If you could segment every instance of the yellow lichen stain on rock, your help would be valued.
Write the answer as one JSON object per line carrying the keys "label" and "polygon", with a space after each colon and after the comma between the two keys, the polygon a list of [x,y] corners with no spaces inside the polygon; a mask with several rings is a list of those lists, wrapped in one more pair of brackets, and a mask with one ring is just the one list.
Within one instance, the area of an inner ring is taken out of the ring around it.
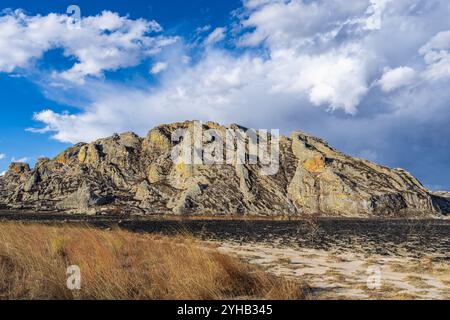
{"label": "yellow lichen stain on rock", "polygon": [[170,148],[170,144],[167,138],[158,130],[152,130],[149,135],[149,140],[152,144],[160,149],[168,149]]}
{"label": "yellow lichen stain on rock", "polygon": [[67,160],[66,153],[62,153],[60,154],[55,158],[55,162],[59,164],[65,165],[67,162]]}
{"label": "yellow lichen stain on rock", "polygon": [[182,163],[178,163],[174,168],[175,172],[175,176],[181,181],[185,181],[193,177],[194,177],[194,169],[193,165]]}
{"label": "yellow lichen stain on rock", "polygon": [[321,155],[317,155],[312,158],[307,160],[303,163],[303,167],[310,172],[315,173],[322,173],[325,169],[325,160],[323,156]]}
{"label": "yellow lichen stain on rock", "polygon": [[192,170],[190,165],[186,165],[185,163],[180,163],[176,165],[175,170],[180,173],[185,174],[190,174]]}
{"label": "yellow lichen stain on rock", "polygon": [[87,149],[87,155],[86,162],[90,164],[96,164],[100,163],[100,155],[95,145],[90,144]]}
{"label": "yellow lichen stain on rock", "polygon": [[164,179],[164,175],[162,174],[161,170],[158,166],[154,165],[151,165],[148,171],[148,181],[153,184],[161,181]]}
{"label": "yellow lichen stain on rock", "polygon": [[83,146],[80,150],[78,154],[78,159],[80,163],[84,163],[86,161],[87,155],[87,147],[85,146]]}

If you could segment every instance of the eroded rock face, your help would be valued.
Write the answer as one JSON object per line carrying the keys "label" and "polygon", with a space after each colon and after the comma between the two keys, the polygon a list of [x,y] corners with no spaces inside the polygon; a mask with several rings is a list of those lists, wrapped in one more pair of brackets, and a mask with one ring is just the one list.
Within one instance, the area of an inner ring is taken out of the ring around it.
{"label": "eroded rock face", "polygon": [[[359,217],[384,216],[431,216],[449,212],[448,198],[438,195],[432,195],[411,175],[404,170],[387,168],[365,160],[350,157],[333,149],[324,141],[301,132],[295,132],[289,137],[279,137],[279,169],[274,175],[261,174],[261,164],[236,163],[207,164],[175,163],[171,157],[171,152],[178,142],[172,142],[172,133],[178,129],[192,130],[199,123],[185,122],[159,126],[151,131],[144,139],[132,133],[119,134],[87,144],[80,143],[66,150],[53,159],[40,159],[32,170],[27,164],[13,163],[4,177],[0,177],[0,207],[12,210],[57,211],[85,214],[112,213],[131,214],[258,215],[313,215]],[[202,124],[203,130],[214,129],[225,132],[226,128],[215,123]],[[233,124],[233,128],[243,129]],[[225,148],[225,154],[230,151]]]}
{"label": "eroded rock face", "polygon": [[442,191],[437,191],[439,192],[434,192],[432,195],[433,202],[440,212],[445,213],[448,215],[450,211],[450,192]]}

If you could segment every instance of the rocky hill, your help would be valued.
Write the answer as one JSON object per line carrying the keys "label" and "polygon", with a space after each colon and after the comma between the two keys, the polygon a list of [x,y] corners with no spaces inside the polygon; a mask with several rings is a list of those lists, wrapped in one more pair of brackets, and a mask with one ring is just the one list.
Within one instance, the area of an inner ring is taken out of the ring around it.
{"label": "rocky hill", "polygon": [[[189,133],[196,125],[206,129],[214,129],[223,133],[227,128],[214,123],[185,122],[159,126],[150,131],[146,137],[140,137],[133,133],[119,134],[87,144],[81,143],[66,150],[53,159],[40,159],[33,169],[22,163],[12,163],[8,171],[0,180],[0,209],[16,211],[59,211],[84,214],[114,213],[121,214],[146,214],[245,215],[287,215],[318,214],[326,216],[368,217],[379,216],[435,216],[448,211],[448,199],[439,195],[433,195],[412,175],[401,169],[392,169],[346,155],[330,147],[325,141],[301,132],[293,132],[290,137],[281,136],[279,140],[279,168],[274,175],[262,174],[262,164],[239,164],[235,158],[233,163],[213,164],[174,163],[171,156],[173,148],[182,142],[172,142],[172,133],[178,129],[186,129]],[[206,145],[211,144],[215,139],[205,140]],[[232,124],[231,129],[244,129]],[[252,155],[246,146],[247,158]],[[231,150],[225,148],[225,154]]]}

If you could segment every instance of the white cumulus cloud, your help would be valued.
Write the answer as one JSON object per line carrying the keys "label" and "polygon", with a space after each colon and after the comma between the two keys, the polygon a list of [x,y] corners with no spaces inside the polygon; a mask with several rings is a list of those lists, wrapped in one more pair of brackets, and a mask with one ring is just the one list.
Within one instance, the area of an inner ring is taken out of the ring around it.
{"label": "white cumulus cloud", "polygon": [[30,159],[32,158],[27,157],[24,157],[20,158],[13,158],[12,157],[11,162],[23,163],[27,163],[32,160]]}
{"label": "white cumulus cloud", "polygon": [[398,68],[387,70],[379,81],[379,83],[383,91],[390,92],[399,88],[412,84],[415,80],[417,75],[415,70],[409,67],[398,67]]}
{"label": "white cumulus cloud", "polygon": [[167,69],[168,65],[166,62],[156,62],[152,67],[150,71],[150,73],[155,75],[158,74]]}
{"label": "white cumulus cloud", "polygon": [[69,27],[70,16],[51,13],[45,16],[29,16],[19,10],[0,15],[0,72],[12,72],[18,68],[27,68],[36,60],[41,58],[46,51],[58,48],[62,48],[66,57],[74,57],[77,61],[70,69],[53,75],[72,82],[83,83],[86,76],[101,76],[106,70],[115,70],[139,64],[141,60],[158,52],[163,47],[173,43],[178,39],[171,37],[166,37],[159,35],[149,36],[148,33],[156,33],[162,30],[161,26],[154,21],[148,21],[143,19],[133,20],[105,10],[99,15],[82,18],[80,28]]}
{"label": "white cumulus cloud", "polygon": [[205,40],[205,44],[207,45],[211,45],[218,42],[222,41],[225,37],[226,28],[218,27],[220,28],[217,28],[210,33]]}
{"label": "white cumulus cloud", "polygon": [[427,65],[427,68],[424,73],[425,78],[432,80],[438,80],[446,78],[450,78],[450,30],[446,31],[440,32],[430,39],[429,42],[422,47],[419,52],[422,54]]}
{"label": "white cumulus cloud", "polygon": [[[373,84],[378,83],[386,93],[410,85],[423,71],[408,67],[388,68],[401,62],[414,64],[423,54],[418,52],[443,26],[428,26],[428,22],[437,15],[445,15],[445,3],[437,0],[430,7],[417,0],[388,1],[384,0],[358,0],[354,2],[339,0],[309,2],[297,0],[255,1],[245,1],[240,23],[244,28],[235,42],[244,47],[258,44],[264,47],[267,55],[260,55],[248,52],[239,55],[231,54],[227,50],[208,47],[196,64],[185,64],[176,68],[162,79],[159,87],[148,91],[131,87],[102,86],[91,96],[93,103],[77,114],[58,114],[49,110],[36,114],[35,119],[45,124],[43,130],[56,132],[55,139],[72,142],[90,139],[123,129],[134,129],[141,132],[159,122],[196,118],[221,121],[232,121],[252,123],[269,123],[277,119],[288,122],[293,113],[301,114],[313,107],[331,111],[342,111],[348,115],[369,114],[375,111],[365,105],[364,99],[370,94]],[[208,37],[212,43],[223,36],[226,28],[216,28]],[[156,63],[151,70],[156,74],[167,68],[164,64]],[[430,50],[447,42],[442,40],[431,40]],[[187,54],[181,49],[176,60],[182,61]],[[91,91],[98,84],[90,82]],[[396,40],[391,43],[386,43],[388,37]],[[400,21],[403,29],[398,28]],[[380,108],[383,103],[376,103]]]}

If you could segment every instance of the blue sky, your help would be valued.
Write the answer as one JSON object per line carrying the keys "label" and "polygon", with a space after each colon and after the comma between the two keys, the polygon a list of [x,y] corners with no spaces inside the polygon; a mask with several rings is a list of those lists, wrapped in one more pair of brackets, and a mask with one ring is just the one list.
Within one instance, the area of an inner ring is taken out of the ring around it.
{"label": "blue sky", "polygon": [[[211,120],[227,124],[234,122],[254,128],[280,129],[286,134],[295,129],[307,131],[324,138],[345,152],[393,167],[402,167],[414,174],[430,189],[450,189],[449,113],[450,89],[450,4],[443,0],[328,0],[275,0],[213,1],[209,0],[175,1],[17,1],[3,0],[1,4],[0,27],[0,98],[2,109],[0,132],[0,172],[4,171],[14,158],[32,163],[42,156],[53,156],[72,143],[92,140],[118,132],[131,130],[143,135],[156,124],[190,119]],[[69,23],[72,15],[65,12],[73,3],[81,9],[80,27]]]}
{"label": "blue sky", "polygon": [[[3,0],[0,9],[22,9],[28,15],[46,15],[50,13],[57,13],[64,14],[70,5],[75,4],[82,8],[82,16],[96,16],[106,9],[134,19],[144,18],[151,20],[156,19],[164,26],[165,34],[182,35],[188,39],[195,36],[196,29],[200,27],[227,24],[230,18],[230,12],[241,6],[240,1],[213,1],[203,0],[185,1],[181,0],[163,1],[126,1],[118,0],[108,1],[106,8],[104,1],[51,1]],[[46,96],[45,87],[35,82],[35,78],[17,77],[20,73],[13,75],[6,73],[0,73],[0,98],[3,115],[0,119],[0,156],[0,172],[4,171],[12,159],[34,162],[41,156],[53,156],[69,145],[50,138],[51,134],[37,135],[24,130],[37,124],[33,121],[33,113],[45,108],[60,111],[76,111],[73,105],[67,104],[59,99],[52,99]],[[45,53],[44,59],[37,61],[40,67],[45,70],[60,69],[72,65],[74,59],[69,59],[62,57],[61,50],[52,50]],[[119,70],[110,74],[109,78],[122,81],[127,78],[139,77],[140,74],[148,75],[148,62],[131,70]]]}

